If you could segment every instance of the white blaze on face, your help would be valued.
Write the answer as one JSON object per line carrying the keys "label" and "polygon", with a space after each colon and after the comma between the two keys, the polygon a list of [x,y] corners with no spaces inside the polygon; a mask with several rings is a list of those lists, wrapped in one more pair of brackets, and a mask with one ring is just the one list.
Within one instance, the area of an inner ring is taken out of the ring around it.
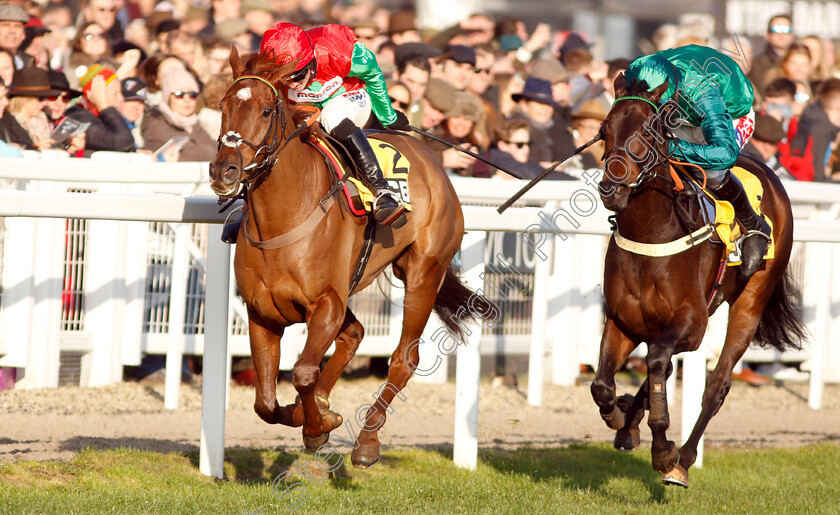
{"label": "white blaze on face", "polygon": [[251,89],[248,87],[244,87],[237,91],[236,96],[238,98],[244,101],[245,101],[251,98],[252,94],[251,93]]}

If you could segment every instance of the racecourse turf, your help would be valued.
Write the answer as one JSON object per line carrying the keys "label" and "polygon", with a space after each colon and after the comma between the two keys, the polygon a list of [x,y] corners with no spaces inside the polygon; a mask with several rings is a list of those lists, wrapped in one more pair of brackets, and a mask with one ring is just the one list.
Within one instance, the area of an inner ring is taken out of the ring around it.
{"label": "racecourse turf", "polygon": [[[199,474],[197,454],[164,454],[130,449],[86,450],[69,462],[30,462],[0,463],[0,513],[164,513],[251,514],[286,513],[294,503],[298,513],[541,513],[621,514],[668,513],[840,513],[840,442],[792,449],[744,449],[706,450],[704,467],[690,469],[690,489],[663,485],[650,465],[649,447],[628,454],[617,452],[609,444],[592,443],[560,448],[526,448],[515,451],[480,451],[478,469],[472,472],[454,467],[450,451],[413,449],[385,451],[381,462],[369,470],[351,468],[348,454],[335,472],[327,474],[315,465],[313,453],[231,448],[226,451],[225,480],[215,480]],[[326,461],[338,465],[337,454]]]}

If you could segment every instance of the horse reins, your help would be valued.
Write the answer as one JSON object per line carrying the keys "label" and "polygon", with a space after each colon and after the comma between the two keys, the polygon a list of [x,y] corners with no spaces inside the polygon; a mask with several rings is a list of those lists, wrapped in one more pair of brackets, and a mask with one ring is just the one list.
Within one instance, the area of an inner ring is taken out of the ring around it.
{"label": "horse reins", "polygon": [[[282,116],[282,100],[275,86],[265,78],[255,75],[244,75],[234,80],[234,84],[242,80],[251,79],[257,80],[267,85],[274,94],[274,104],[268,129],[260,144],[256,145],[245,139],[239,134],[232,131],[220,136],[217,146],[219,150],[223,145],[236,149],[240,162],[240,168],[244,171],[257,170],[256,175],[240,180],[241,190],[230,198],[234,200],[244,197],[249,187],[261,179],[269,172],[284,148],[308,126],[304,121],[281,142],[281,137],[287,132],[288,128],[286,117]],[[243,156],[240,148],[243,143],[255,151],[251,164],[245,166]],[[264,156],[261,162],[256,161],[262,152]]]}

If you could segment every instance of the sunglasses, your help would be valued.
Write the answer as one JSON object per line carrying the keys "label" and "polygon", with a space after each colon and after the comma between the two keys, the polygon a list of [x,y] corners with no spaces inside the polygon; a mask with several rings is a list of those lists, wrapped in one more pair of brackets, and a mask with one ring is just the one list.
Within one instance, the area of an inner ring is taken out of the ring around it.
{"label": "sunglasses", "polygon": [[492,71],[488,68],[480,68],[476,67],[475,69],[474,67],[474,72],[478,74],[479,73],[488,73],[488,74]]}
{"label": "sunglasses", "polygon": [[521,149],[525,147],[530,147],[530,141],[519,142],[511,141],[505,141],[508,143],[515,146],[517,149]]}
{"label": "sunglasses", "polygon": [[291,83],[295,83],[303,81],[305,79],[309,69],[308,66],[293,73],[289,76],[289,80]]}
{"label": "sunglasses", "polygon": [[187,97],[194,100],[199,96],[199,92],[187,92],[181,91],[179,90],[172,93],[172,95],[179,99],[184,99],[182,98]]}
{"label": "sunglasses", "polygon": [[773,25],[769,28],[771,33],[784,34],[788,34],[792,33],[792,27],[788,25]]}
{"label": "sunglasses", "polygon": [[104,34],[84,34],[83,39],[87,41],[100,40],[104,39]]}
{"label": "sunglasses", "polygon": [[389,98],[392,104],[396,104],[401,110],[407,110],[410,106],[411,105],[407,102],[401,102],[394,98],[389,96]]}
{"label": "sunglasses", "polygon": [[52,102],[59,100],[66,102],[68,98],[68,94],[61,94],[61,95],[46,97],[42,97],[42,100],[44,100]]}

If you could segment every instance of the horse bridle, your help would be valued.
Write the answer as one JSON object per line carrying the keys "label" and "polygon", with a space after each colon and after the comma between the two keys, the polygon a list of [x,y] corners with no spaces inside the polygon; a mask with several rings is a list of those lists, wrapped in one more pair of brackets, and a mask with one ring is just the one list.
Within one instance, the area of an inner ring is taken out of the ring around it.
{"label": "horse bridle", "polygon": [[[656,153],[657,159],[654,163],[646,165],[635,181],[624,185],[631,189],[631,195],[636,191],[639,186],[656,177],[660,177],[668,181],[672,181],[668,175],[663,176],[659,175],[656,171],[659,166],[668,164],[669,154],[660,150],[660,145],[652,145]],[[629,95],[616,98],[612,105],[615,106],[618,102],[628,100],[636,100],[643,101],[651,105],[654,110],[654,122],[644,129],[645,134],[653,130],[663,134],[662,128],[663,123],[659,114],[661,108],[651,100],[640,96],[635,96]],[[634,155],[623,145],[615,145],[606,151],[605,156],[605,165],[611,154],[616,151],[621,151],[630,156]],[[655,135],[653,139],[657,139]]]}
{"label": "horse bridle", "polygon": [[[274,94],[274,103],[268,129],[260,144],[256,145],[245,139],[238,133],[232,130],[220,136],[217,145],[217,152],[224,146],[236,149],[239,157],[240,167],[243,172],[257,169],[257,174],[240,180],[243,192],[251,185],[268,173],[272,168],[285,146],[305,129],[307,125],[304,121],[284,139],[281,139],[288,129],[287,119],[282,114],[282,100],[275,86],[265,78],[255,75],[244,75],[234,80],[233,84],[246,79],[254,79],[268,85]],[[241,149],[241,144],[247,145],[255,152],[251,162],[245,167]],[[242,193],[237,193],[232,196],[237,199]],[[262,160],[258,162],[258,158],[262,155]]]}

